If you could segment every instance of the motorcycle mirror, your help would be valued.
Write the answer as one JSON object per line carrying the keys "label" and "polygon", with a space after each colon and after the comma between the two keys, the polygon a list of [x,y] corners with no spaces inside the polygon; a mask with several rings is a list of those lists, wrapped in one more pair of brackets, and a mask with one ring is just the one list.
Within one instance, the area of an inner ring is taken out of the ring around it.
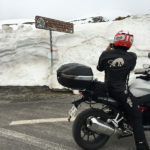
{"label": "motorcycle mirror", "polygon": [[148,53],[148,58],[150,58],[150,53]]}
{"label": "motorcycle mirror", "polygon": [[148,64],[143,64],[143,68],[146,69],[150,68],[150,65]]}

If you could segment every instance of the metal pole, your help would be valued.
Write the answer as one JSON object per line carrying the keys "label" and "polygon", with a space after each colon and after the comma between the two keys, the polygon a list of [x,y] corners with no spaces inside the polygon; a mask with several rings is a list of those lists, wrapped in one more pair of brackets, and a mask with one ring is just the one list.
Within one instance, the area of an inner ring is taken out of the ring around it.
{"label": "metal pole", "polygon": [[51,73],[53,73],[53,49],[52,36],[52,30],[48,30],[50,31],[50,46],[51,58]]}

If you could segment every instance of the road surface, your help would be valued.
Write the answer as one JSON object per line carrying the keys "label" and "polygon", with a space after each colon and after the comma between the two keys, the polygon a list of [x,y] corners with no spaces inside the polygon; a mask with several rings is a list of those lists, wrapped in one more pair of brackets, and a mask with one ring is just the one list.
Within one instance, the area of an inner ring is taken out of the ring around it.
{"label": "road surface", "polygon": [[[46,99],[30,100],[20,100],[6,99],[8,100],[1,99],[0,102],[0,150],[79,150],[81,149],[77,146],[72,137],[72,122],[70,123],[67,122],[68,111],[71,106],[71,102],[75,99],[79,97],[74,95],[70,93],[63,94],[63,93],[54,93]],[[133,150],[135,149],[133,137],[123,139],[119,140],[112,136],[108,142],[101,150]],[[81,110],[88,106],[82,105],[80,109]]]}

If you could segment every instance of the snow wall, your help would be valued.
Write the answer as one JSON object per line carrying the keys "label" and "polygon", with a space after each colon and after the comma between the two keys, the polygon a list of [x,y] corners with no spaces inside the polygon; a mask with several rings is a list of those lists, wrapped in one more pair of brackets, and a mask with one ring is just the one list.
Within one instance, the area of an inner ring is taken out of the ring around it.
{"label": "snow wall", "polygon": [[[22,24],[25,20],[20,21],[16,20],[6,21],[0,21],[0,32],[0,86],[6,86],[10,85],[17,86],[41,86],[46,85],[52,88],[62,89],[62,86],[57,82],[56,71],[62,64],[75,62],[83,64],[90,66],[93,70],[95,78],[97,78],[103,82],[103,73],[97,71],[96,68],[98,61],[99,57],[102,52],[113,39],[115,33],[122,29],[131,33],[134,34],[134,43],[130,51],[134,51],[138,56],[136,68],[141,68],[142,64],[146,63],[150,64],[150,61],[147,57],[149,51],[150,53],[150,15],[138,15],[119,21],[112,21],[99,23],[74,24],[75,32],[76,33],[72,34],[53,32],[53,38],[54,60],[54,66],[51,70],[50,59],[49,36],[49,32],[44,30],[35,29],[34,24]],[[18,23],[15,25],[3,25],[7,23]]]}

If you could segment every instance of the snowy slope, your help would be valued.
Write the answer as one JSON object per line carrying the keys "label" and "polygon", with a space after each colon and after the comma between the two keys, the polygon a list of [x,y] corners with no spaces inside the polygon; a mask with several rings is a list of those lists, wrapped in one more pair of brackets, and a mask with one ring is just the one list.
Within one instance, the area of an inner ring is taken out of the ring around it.
{"label": "snowy slope", "polygon": [[[137,53],[138,59],[136,68],[140,68],[144,62],[150,64],[150,60],[146,57],[148,52],[150,52],[150,15],[143,15],[139,16],[133,16],[124,20],[120,21],[112,21],[100,23],[80,24],[75,24],[75,34],[70,34],[53,32],[54,50],[54,60],[53,74],[50,65],[49,35],[49,32],[43,30],[35,29],[34,25],[26,24],[21,24],[30,20],[25,20],[19,21],[20,24],[7,26],[7,25],[0,26],[0,85],[47,85],[53,88],[61,88],[56,79],[56,71],[59,66],[65,63],[76,62],[91,66],[94,72],[96,78],[103,80],[103,73],[97,72],[96,67],[99,56],[104,49],[105,49],[109,42],[113,40],[115,33],[122,29],[130,32],[134,34],[135,38],[133,46],[131,50]],[[1,24],[16,23],[17,20],[13,21],[4,21],[0,23]]]}

